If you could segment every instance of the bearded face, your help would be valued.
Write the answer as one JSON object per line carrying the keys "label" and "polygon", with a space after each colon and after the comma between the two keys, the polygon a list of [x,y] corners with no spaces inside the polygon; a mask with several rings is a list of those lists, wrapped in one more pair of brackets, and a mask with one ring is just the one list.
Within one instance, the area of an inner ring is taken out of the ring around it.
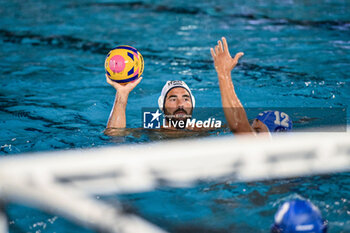
{"label": "bearded face", "polygon": [[191,97],[188,91],[185,89],[181,87],[177,87],[172,89],[168,92],[165,100],[164,109],[165,117],[167,121],[184,121],[186,124],[186,121],[192,117],[192,109],[193,109]]}

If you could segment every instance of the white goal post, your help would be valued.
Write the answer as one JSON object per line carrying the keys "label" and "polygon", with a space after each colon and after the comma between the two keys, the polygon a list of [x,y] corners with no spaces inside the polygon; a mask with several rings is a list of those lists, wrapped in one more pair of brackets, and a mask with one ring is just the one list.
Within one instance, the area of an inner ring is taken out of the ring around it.
{"label": "white goal post", "polygon": [[[32,154],[15,155],[0,158],[0,202],[19,202],[62,215],[88,227],[109,232],[165,232],[137,216],[123,213],[120,207],[116,206],[112,207],[94,197],[95,194],[125,193],[139,192],[151,190],[162,184],[181,187],[188,186],[199,180],[210,180],[224,178],[242,182],[303,176],[318,174],[327,174],[337,172],[350,171],[350,133],[293,133],[276,136],[272,139],[245,137],[215,137],[191,140],[164,141],[155,143],[135,144],[93,149],[85,149],[55,152],[44,152]],[[0,225],[0,231],[7,228]]]}

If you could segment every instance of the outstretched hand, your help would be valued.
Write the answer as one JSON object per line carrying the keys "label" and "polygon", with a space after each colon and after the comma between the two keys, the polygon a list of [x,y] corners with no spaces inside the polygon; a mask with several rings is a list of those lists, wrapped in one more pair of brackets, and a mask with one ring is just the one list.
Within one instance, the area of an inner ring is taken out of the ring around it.
{"label": "outstretched hand", "polygon": [[125,85],[123,85],[113,81],[106,75],[106,79],[107,83],[114,87],[119,94],[122,95],[127,95],[141,82],[142,78],[143,77],[141,77],[136,80],[132,82],[130,82]]}
{"label": "outstretched hand", "polygon": [[237,53],[234,58],[232,58],[229,51],[227,42],[225,37],[222,37],[222,41],[220,40],[218,41],[218,45],[215,46],[215,52],[213,48],[211,48],[211,54],[213,58],[215,68],[219,76],[220,75],[225,75],[230,74],[230,73],[234,68],[237,64],[239,59],[245,54],[242,52]]}

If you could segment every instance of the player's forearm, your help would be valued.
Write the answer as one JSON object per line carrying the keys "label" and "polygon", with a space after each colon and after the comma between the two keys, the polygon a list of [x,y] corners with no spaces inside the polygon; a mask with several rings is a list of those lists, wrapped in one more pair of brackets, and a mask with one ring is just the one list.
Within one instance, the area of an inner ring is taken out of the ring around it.
{"label": "player's forearm", "polygon": [[246,113],[242,105],[235,92],[230,73],[226,74],[218,74],[219,83],[220,89],[223,108],[226,119],[231,130],[236,133],[242,133],[253,132],[253,130],[249,124]]}
{"label": "player's forearm", "polygon": [[122,94],[117,92],[116,95],[114,104],[107,124],[107,128],[125,128],[126,126],[126,118],[125,114],[128,97],[128,95],[126,94]]}

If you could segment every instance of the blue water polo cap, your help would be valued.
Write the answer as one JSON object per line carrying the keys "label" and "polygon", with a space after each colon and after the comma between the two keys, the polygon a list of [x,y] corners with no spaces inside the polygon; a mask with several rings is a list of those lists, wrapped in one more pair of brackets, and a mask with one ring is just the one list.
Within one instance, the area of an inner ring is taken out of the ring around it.
{"label": "blue water polo cap", "polygon": [[264,123],[268,128],[270,132],[276,132],[291,131],[292,127],[292,121],[288,115],[288,114],[279,111],[275,111],[267,110],[269,111],[260,112],[256,118],[257,119]]}
{"label": "blue water polo cap", "polygon": [[318,208],[309,201],[305,200],[297,199],[285,202],[278,210],[275,215],[275,222],[271,229],[271,233],[327,233],[327,221],[323,220],[320,212]]}

